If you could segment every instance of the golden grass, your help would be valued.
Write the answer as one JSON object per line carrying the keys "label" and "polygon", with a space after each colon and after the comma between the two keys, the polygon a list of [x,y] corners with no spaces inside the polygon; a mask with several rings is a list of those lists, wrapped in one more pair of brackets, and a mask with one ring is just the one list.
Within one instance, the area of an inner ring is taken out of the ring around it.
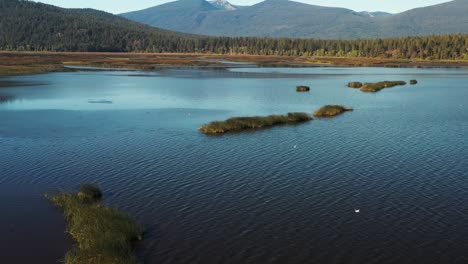
{"label": "golden grass", "polygon": [[353,109],[340,105],[326,105],[315,111],[314,111],[313,115],[316,117],[331,117],[339,115],[347,111],[353,111]]}
{"label": "golden grass", "polygon": [[288,125],[301,123],[310,121],[311,117],[305,113],[289,113],[286,115],[273,115],[262,117],[263,116],[247,117],[236,117],[230,118],[224,121],[216,121],[206,124],[199,128],[202,133],[209,134],[221,134],[229,132],[259,129],[262,129],[280,125]]}
{"label": "golden grass", "polygon": [[368,83],[363,84],[361,88],[360,87],[360,91],[365,92],[377,92],[387,88],[389,88],[397,86],[401,86],[406,85],[406,82],[404,81],[382,81],[384,82]]}
{"label": "golden grass", "polygon": [[349,82],[347,86],[351,88],[361,88],[363,84],[360,82]]}
{"label": "golden grass", "polygon": [[127,215],[110,208],[102,204],[100,200],[102,196],[100,189],[96,186],[87,184],[81,187],[79,192],[75,193],[70,193],[46,194],[46,197],[57,206],[63,210],[67,226],[67,231],[76,243],[70,251],[65,255],[65,264],[136,264],[137,260],[133,253],[133,243],[138,240],[142,240],[142,228],[131,218]]}
{"label": "golden grass", "polygon": [[310,91],[310,87],[308,86],[304,86],[300,85],[302,86],[297,86],[296,88],[296,92],[308,92]]}

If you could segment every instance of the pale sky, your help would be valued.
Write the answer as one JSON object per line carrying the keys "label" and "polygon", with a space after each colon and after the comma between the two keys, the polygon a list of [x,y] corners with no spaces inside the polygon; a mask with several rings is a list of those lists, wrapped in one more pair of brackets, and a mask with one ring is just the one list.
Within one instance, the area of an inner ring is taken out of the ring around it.
{"label": "pale sky", "polygon": [[[408,10],[409,9],[437,4],[447,2],[450,0],[294,0],[296,1],[315,5],[341,7],[348,8],[357,11],[383,11],[392,13],[396,13]],[[38,0],[41,2],[68,8],[92,8],[105,11],[116,14],[131,11],[138,10],[168,2],[172,0],[136,0],[132,1],[126,0],[45,0]],[[233,4],[242,5],[252,5],[262,1],[260,0],[227,0]]]}

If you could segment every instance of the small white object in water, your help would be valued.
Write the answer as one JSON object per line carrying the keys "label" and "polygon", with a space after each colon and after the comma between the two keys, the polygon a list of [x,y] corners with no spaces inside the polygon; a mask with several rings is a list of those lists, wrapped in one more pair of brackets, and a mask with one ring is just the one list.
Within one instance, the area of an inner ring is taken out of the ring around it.
{"label": "small white object in water", "polygon": [[355,211],[354,209],[355,213],[360,213],[360,209],[355,209]]}
{"label": "small white object in water", "polygon": [[294,149],[298,148],[297,147],[297,145],[294,145]]}

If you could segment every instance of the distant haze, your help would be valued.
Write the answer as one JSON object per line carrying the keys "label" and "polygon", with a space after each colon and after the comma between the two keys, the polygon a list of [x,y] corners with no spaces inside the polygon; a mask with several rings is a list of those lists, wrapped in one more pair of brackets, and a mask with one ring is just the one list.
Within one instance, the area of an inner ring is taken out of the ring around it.
{"label": "distant haze", "polygon": [[[440,3],[449,2],[445,0],[363,0],[300,0],[297,2],[301,2],[314,5],[318,5],[334,7],[342,7],[351,9],[357,11],[384,11],[394,13],[402,12],[409,9],[437,4]],[[120,13],[142,9],[168,2],[172,2],[165,0],[140,0],[136,1],[120,0],[103,0],[99,1],[91,0],[42,0],[41,2],[68,8],[92,8],[105,11],[112,13]],[[262,1],[254,0],[232,0],[231,3],[237,5],[252,5]]]}

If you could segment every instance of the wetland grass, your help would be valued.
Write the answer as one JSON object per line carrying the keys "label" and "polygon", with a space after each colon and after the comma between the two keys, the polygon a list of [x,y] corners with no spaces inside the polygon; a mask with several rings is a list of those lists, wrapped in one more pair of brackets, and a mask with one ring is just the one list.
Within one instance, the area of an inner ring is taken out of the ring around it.
{"label": "wetland grass", "polygon": [[310,91],[310,87],[308,86],[304,86],[300,85],[302,86],[297,86],[296,88],[296,92],[308,92]]}
{"label": "wetland grass", "polygon": [[199,128],[202,133],[209,134],[221,134],[229,132],[238,132],[246,130],[262,129],[275,126],[282,125],[289,125],[307,122],[313,119],[306,113],[289,113],[286,115],[278,115],[246,117],[236,117],[230,118],[224,121],[216,121],[206,124]]}
{"label": "wetland grass", "polygon": [[384,81],[380,82],[370,83],[352,82],[349,82],[347,85],[348,87],[358,89],[363,92],[377,92],[383,90],[381,89],[389,88],[400,85],[406,85],[406,82],[402,81]]}
{"label": "wetland grass", "polygon": [[44,196],[62,210],[66,221],[67,231],[73,239],[75,243],[72,249],[66,254],[64,264],[134,264],[138,263],[133,251],[135,242],[142,239],[143,230],[132,218],[123,213],[110,208],[101,203],[102,193],[97,186],[90,184],[81,185],[80,191],[76,193],[69,193],[47,194]]}
{"label": "wetland grass", "polygon": [[361,88],[363,84],[360,82],[349,82],[347,86],[351,88]]}
{"label": "wetland grass", "polygon": [[331,117],[336,116],[348,111],[353,111],[353,109],[352,108],[348,108],[344,106],[340,105],[326,105],[315,111],[314,111],[313,115],[316,117]]}
{"label": "wetland grass", "polygon": [[397,86],[406,85],[406,82],[404,81],[385,81],[381,82],[371,83],[366,83],[361,86],[363,87],[360,87],[360,91],[365,92],[377,92],[382,90],[386,88],[389,88]]}

